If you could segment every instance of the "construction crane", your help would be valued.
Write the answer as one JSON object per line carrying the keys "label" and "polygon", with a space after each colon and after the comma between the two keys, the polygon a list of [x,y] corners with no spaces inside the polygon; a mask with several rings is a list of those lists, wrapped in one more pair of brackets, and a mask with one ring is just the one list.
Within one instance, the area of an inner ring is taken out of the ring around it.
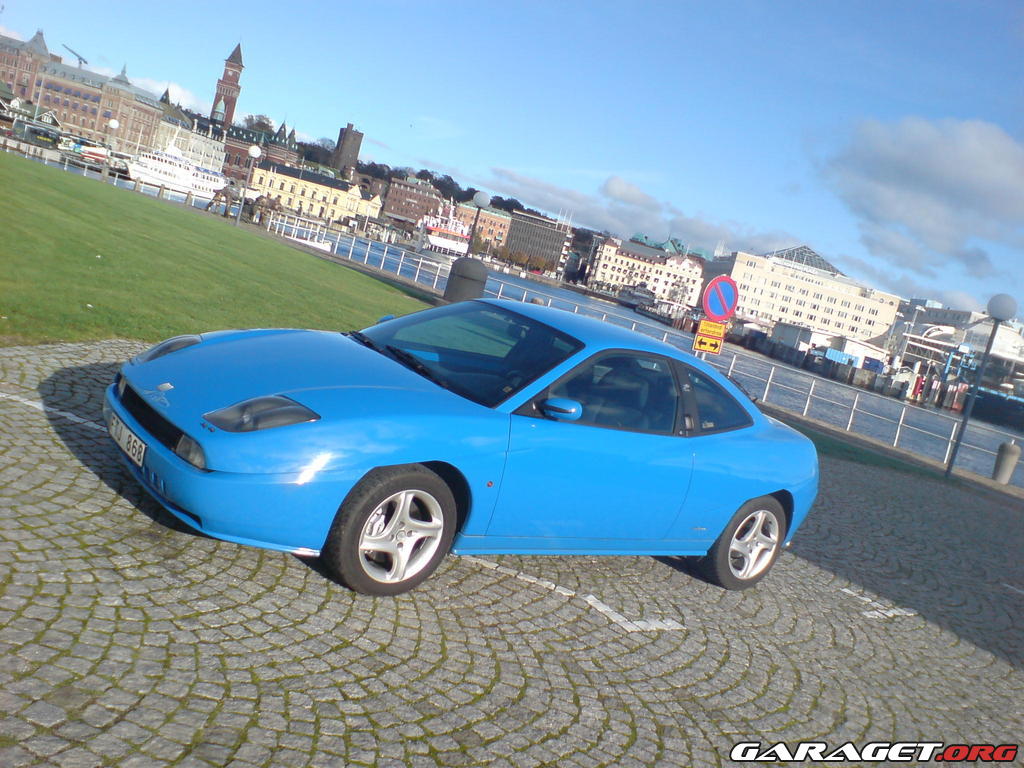
{"label": "construction crane", "polygon": [[64,48],[74,55],[78,60],[78,67],[82,68],[83,64],[88,64],[88,61],[82,56],[72,49],[65,44],[62,44]]}

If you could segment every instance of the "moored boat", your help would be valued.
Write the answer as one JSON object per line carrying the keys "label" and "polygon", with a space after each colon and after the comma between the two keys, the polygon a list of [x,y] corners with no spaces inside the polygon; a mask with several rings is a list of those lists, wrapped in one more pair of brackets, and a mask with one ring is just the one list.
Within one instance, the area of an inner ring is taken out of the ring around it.
{"label": "moored boat", "polygon": [[622,288],[616,296],[616,301],[621,305],[633,309],[641,306],[648,307],[653,307],[657,299],[656,293],[641,285]]}
{"label": "moored boat", "polygon": [[423,255],[439,261],[448,262],[469,254],[469,226],[457,219],[457,208],[454,203],[444,205],[438,214],[424,216],[419,220],[420,242],[416,250]]}
{"label": "moored boat", "polygon": [[181,194],[192,194],[196,197],[210,199],[218,191],[224,188],[230,182],[222,173],[197,166],[183,157],[181,151],[171,144],[166,151],[144,152],[127,162],[129,178],[143,183],[162,187]]}

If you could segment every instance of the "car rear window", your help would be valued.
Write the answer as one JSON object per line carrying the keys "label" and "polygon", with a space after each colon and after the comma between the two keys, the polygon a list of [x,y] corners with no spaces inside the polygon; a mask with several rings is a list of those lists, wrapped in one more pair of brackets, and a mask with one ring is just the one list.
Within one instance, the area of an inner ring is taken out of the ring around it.
{"label": "car rear window", "polygon": [[753,423],[749,414],[738,401],[708,377],[690,368],[688,372],[697,406],[700,432],[705,433],[729,430],[747,426]]}

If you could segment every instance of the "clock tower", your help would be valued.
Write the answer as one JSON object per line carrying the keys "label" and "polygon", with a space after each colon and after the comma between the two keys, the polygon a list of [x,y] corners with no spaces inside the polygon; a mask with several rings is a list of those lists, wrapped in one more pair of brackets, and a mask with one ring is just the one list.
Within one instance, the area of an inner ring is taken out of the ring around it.
{"label": "clock tower", "polygon": [[232,123],[236,104],[240,91],[239,80],[243,67],[240,44],[238,44],[226,60],[223,75],[217,82],[213,106],[210,116],[212,120],[219,121],[229,127]]}

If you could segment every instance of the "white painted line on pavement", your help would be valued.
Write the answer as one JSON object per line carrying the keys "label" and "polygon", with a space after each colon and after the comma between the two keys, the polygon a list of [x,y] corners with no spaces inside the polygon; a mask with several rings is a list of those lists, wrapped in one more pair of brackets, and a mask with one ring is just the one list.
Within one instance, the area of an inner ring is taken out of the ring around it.
{"label": "white painted line on pavement", "polygon": [[532,576],[484,559],[468,555],[461,558],[484,567],[513,577],[526,583],[538,586],[568,598],[577,598],[582,600],[621,628],[628,632],[663,631],[676,631],[686,629],[679,621],[668,619],[630,620],[591,594],[583,595],[549,581]]}
{"label": "white painted line on pavement", "polygon": [[857,592],[848,588],[841,588],[840,591],[857,599],[866,604],[869,610],[862,611],[862,615],[871,618],[883,618],[906,617],[918,615],[916,611],[899,607],[879,601],[863,593]]}
{"label": "white painted line on pavement", "polygon": [[0,392],[0,399],[7,399],[35,409],[48,414],[56,415],[76,423],[101,431],[106,432],[106,428],[98,423],[80,417],[73,413],[53,408],[48,407],[40,401],[31,400],[14,394]]}
{"label": "white painted line on pavement", "polygon": [[1020,594],[1024,595],[1024,590],[1006,583],[1002,583],[1002,587],[1003,586],[1011,590]]}

